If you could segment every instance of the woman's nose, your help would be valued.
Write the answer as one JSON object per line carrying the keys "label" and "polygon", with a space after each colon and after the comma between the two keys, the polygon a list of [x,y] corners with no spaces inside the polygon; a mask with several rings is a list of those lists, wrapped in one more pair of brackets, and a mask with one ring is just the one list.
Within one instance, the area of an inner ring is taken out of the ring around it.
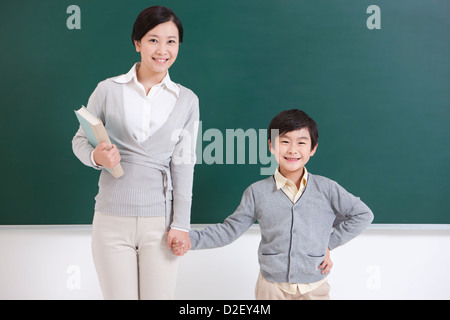
{"label": "woman's nose", "polygon": [[161,54],[159,55],[165,54],[166,50],[166,46],[164,44],[160,44],[157,49],[157,54]]}

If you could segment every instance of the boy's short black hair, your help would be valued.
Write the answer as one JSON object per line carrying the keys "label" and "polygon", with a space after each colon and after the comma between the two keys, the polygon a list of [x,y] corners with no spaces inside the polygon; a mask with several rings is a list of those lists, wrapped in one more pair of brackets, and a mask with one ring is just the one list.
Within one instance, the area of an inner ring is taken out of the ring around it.
{"label": "boy's short black hair", "polygon": [[[318,140],[319,136],[318,127],[315,121],[310,117],[303,111],[298,109],[292,109],[290,110],[282,111],[271,120],[268,130],[269,139],[271,141],[272,130],[275,130],[274,135],[277,131],[279,135],[292,131],[299,130],[305,127],[308,128],[309,133],[311,138],[311,150],[318,144]],[[275,134],[272,139],[276,138]]]}
{"label": "boy's short black hair", "polygon": [[149,31],[158,25],[166,22],[170,21],[174,22],[177,27],[179,34],[179,42],[182,43],[183,41],[183,29],[182,24],[180,20],[171,9],[163,6],[152,6],[143,10],[138,16],[134,24],[132,33],[131,38],[134,45],[134,41],[140,41],[145,35]]}

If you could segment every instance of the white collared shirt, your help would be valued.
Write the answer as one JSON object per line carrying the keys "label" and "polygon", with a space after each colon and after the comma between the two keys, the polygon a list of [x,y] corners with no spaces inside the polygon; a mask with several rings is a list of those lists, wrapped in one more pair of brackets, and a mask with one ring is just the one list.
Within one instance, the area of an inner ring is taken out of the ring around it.
{"label": "white collared shirt", "polygon": [[127,125],[130,129],[133,135],[140,143],[146,140],[161,127],[165,123],[173,109],[178,98],[180,90],[179,86],[170,80],[169,71],[161,82],[151,88],[147,96],[144,86],[138,81],[137,72],[141,63],[136,63],[127,74],[112,78],[115,82],[124,84],[123,93],[125,110]]}
{"label": "white collared shirt", "polygon": [[[159,84],[153,86],[147,95],[144,87],[138,80],[137,73],[140,63],[136,63],[128,73],[113,78],[113,81],[124,84],[123,91],[124,102],[123,100],[124,110],[128,127],[137,141],[141,143],[147,139],[165,123],[173,109],[178,98],[180,90],[179,86],[170,80],[169,71]],[[92,151],[91,156],[91,161],[98,170],[102,167],[95,163]]]}

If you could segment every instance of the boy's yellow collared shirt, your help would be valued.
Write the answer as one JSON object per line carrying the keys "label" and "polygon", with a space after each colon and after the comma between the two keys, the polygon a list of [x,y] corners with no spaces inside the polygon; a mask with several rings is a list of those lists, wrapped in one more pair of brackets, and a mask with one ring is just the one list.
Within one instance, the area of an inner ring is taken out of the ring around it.
{"label": "boy's yellow collared shirt", "polygon": [[299,199],[303,192],[306,186],[307,180],[307,171],[305,166],[304,170],[305,168],[304,174],[301,180],[300,186],[299,190],[296,185],[293,181],[292,181],[286,178],[279,172],[279,168],[277,168],[275,174],[275,178],[277,189],[282,189],[283,192],[288,196],[290,200],[294,203]]}
{"label": "boy's yellow collared shirt", "polygon": [[[304,167],[304,174],[301,180],[300,187],[301,188],[297,188],[296,184],[290,180],[286,178],[279,172],[279,168],[277,168],[274,176],[275,178],[277,189],[281,189],[288,197],[294,203],[299,199],[303,192],[305,188],[307,183],[308,173],[306,167]],[[284,283],[275,283],[280,289],[290,294],[296,294],[298,289],[302,295],[313,290],[317,288],[325,282],[326,278],[313,283],[300,284]]]}

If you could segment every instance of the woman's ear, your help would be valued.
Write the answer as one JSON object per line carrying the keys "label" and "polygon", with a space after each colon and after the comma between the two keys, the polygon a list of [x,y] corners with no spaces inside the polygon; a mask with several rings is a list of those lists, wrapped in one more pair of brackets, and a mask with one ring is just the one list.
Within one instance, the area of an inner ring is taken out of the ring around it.
{"label": "woman's ear", "polygon": [[136,40],[134,40],[135,48],[136,48],[136,52],[140,52],[140,43],[141,45],[140,41]]}

